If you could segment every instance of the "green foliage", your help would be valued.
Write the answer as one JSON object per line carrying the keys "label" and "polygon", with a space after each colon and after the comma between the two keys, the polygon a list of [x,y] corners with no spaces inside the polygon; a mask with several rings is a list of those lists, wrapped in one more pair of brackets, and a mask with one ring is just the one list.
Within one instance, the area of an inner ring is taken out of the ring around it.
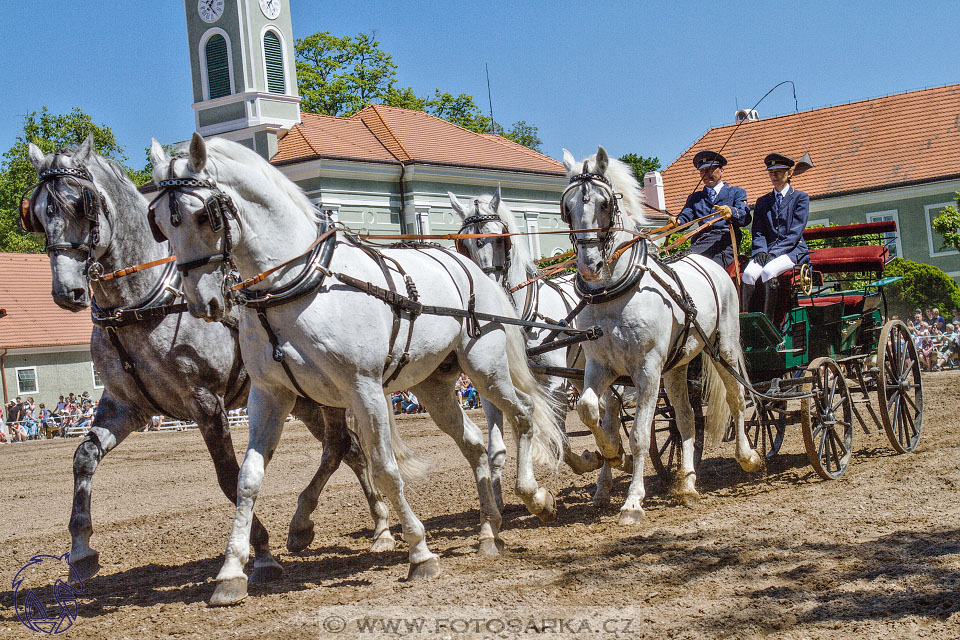
{"label": "green foliage", "polygon": [[311,112],[339,116],[348,116],[360,110],[372,102],[384,100],[393,86],[396,68],[391,55],[380,49],[380,44],[373,35],[360,33],[355,37],[339,37],[325,31],[295,41],[296,65],[302,109]]}
{"label": "green foliage", "polygon": [[24,191],[37,181],[36,172],[27,155],[28,143],[35,143],[46,155],[67,146],[79,145],[89,134],[93,133],[94,147],[97,152],[120,163],[139,185],[149,180],[149,174],[144,178],[141,172],[135,171],[126,166],[127,158],[109,126],[95,124],[90,116],[78,107],[65,114],[53,114],[44,106],[41,110],[28,113],[23,119],[23,130],[17,137],[12,147],[4,153],[0,162],[0,252],[42,252],[44,245],[40,236],[23,232],[18,223],[20,198]]}
{"label": "green foliage", "polygon": [[619,157],[620,161],[630,165],[637,180],[642,186],[644,174],[653,171],[659,171],[661,168],[661,163],[657,157],[645,157],[632,153],[628,153]]}
{"label": "green foliage", "polygon": [[960,192],[955,193],[956,206],[946,207],[933,221],[932,225],[934,230],[942,236],[944,240],[943,244],[940,249],[946,249],[953,248],[960,251]]}
{"label": "green foliage", "polygon": [[938,307],[942,309],[960,308],[960,288],[953,279],[938,267],[914,262],[897,257],[887,265],[884,276],[903,276],[902,280],[885,287],[890,313],[906,317],[912,317],[912,310],[916,308]]}
{"label": "green foliage", "polygon": [[482,133],[494,133],[539,152],[541,143],[536,126],[523,120],[515,122],[508,131],[481,111],[472,96],[463,93],[453,94],[435,89],[433,96],[418,96],[412,87],[398,88],[394,85],[397,67],[390,54],[383,51],[373,34],[339,37],[327,32],[320,32],[296,41],[296,64],[298,79],[298,89],[302,99],[301,106],[305,111],[338,116],[349,116],[373,103],[427,112],[469,130]]}

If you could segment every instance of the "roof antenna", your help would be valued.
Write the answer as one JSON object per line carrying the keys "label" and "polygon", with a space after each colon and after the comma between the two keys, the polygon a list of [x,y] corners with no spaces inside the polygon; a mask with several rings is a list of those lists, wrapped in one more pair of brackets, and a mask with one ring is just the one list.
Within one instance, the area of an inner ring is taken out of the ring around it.
{"label": "roof antenna", "polygon": [[486,76],[487,83],[488,89],[488,100],[490,119],[490,133],[495,133],[495,122],[493,117],[492,102],[490,80],[488,63],[485,62]]}

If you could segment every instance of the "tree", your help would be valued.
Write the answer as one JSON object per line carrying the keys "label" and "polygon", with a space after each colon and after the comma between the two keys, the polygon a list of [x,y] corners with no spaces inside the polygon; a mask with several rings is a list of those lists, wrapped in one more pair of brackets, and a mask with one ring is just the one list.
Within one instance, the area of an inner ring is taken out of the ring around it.
{"label": "tree", "polygon": [[903,317],[912,317],[911,311],[916,308],[938,307],[942,309],[960,308],[960,287],[950,276],[935,266],[914,262],[897,257],[889,263],[884,272],[884,276],[902,276],[901,280],[884,288],[891,308],[891,313],[895,313]]}
{"label": "tree", "polygon": [[941,249],[952,247],[960,251],[960,192],[955,193],[956,206],[947,207],[933,220],[933,229],[945,239]]}
{"label": "tree", "polygon": [[644,174],[648,172],[657,171],[661,170],[661,163],[657,157],[645,157],[632,153],[628,153],[619,157],[619,160],[631,166],[634,174],[638,182],[642,185]]}
{"label": "tree", "polygon": [[0,164],[0,252],[42,252],[44,245],[42,239],[22,231],[18,223],[20,198],[24,191],[37,181],[36,172],[27,155],[28,143],[33,142],[45,153],[51,153],[59,149],[80,144],[88,134],[93,133],[95,150],[101,155],[119,162],[139,185],[150,180],[149,174],[144,178],[141,172],[133,171],[125,165],[127,158],[110,128],[102,124],[96,125],[90,116],[77,106],[67,114],[53,114],[44,106],[41,110],[28,113],[24,118],[23,131],[16,139],[14,144],[2,157]]}
{"label": "tree", "polygon": [[541,143],[536,126],[523,120],[514,123],[508,131],[484,114],[469,94],[453,94],[435,89],[433,96],[418,96],[412,87],[398,88],[394,86],[397,67],[390,54],[383,51],[373,34],[359,34],[355,37],[337,37],[328,32],[321,32],[296,41],[296,64],[301,105],[305,111],[338,116],[349,116],[373,103],[422,111],[441,118],[469,130],[482,133],[494,133],[539,152]]}
{"label": "tree", "polygon": [[295,41],[296,67],[302,108],[309,112],[340,116],[349,116],[373,102],[386,100],[392,89],[397,69],[391,55],[381,50],[374,34],[359,33],[356,37],[339,37],[325,31]]}

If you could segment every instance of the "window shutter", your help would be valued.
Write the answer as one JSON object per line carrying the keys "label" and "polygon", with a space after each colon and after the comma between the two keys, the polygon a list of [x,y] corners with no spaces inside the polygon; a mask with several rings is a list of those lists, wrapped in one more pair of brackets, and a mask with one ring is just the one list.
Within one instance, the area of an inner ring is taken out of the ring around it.
{"label": "window shutter", "polygon": [[281,94],[285,93],[285,84],[283,64],[282,47],[278,37],[273,31],[267,31],[264,36],[263,41],[263,46],[266,65],[267,79],[267,88],[268,92]]}
{"label": "window shutter", "polygon": [[207,42],[205,48],[209,94],[209,98],[212,99],[230,95],[230,84],[228,54],[226,39],[221,35],[215,33]]}

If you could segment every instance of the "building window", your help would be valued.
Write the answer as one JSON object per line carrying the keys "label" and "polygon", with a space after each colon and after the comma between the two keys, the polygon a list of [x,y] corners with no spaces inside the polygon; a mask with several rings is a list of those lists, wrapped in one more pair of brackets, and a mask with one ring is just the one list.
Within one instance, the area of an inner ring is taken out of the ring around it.
{"label": "building window", "polygon": [[39,393],[38,385],[36,367],[25,367],[16,369],[16,374],[18,390],[18,395],[34,393]]}
{"label": "building window", "polygon": [[91,362],[92,373],[94,388],[96,389],[100,389],[104,387],[100,374],[95,368]]}
{"label": "building window", "polygon": [[939,256],[954,255],[958,253],[956,249],[944,247],[944,241],[943,236],[939,234],[934,230],[932,225],[934,220],[942,213],[944,209],[955,204],[954,202],[945,202],[924,206],[927,237],[930,256]]}
{"label": "building window", "polygon": [[891,210],[879,212],[868,213],[866,217],[868,222],[894,221],[897,226],[897,230],[893,232],[888,232],[881,235],[882,240],[889,251],[891,258],[899,257],[903,257],[900,235],[900,227],[897,210]]}
{"label": "building window", "polygon": [[209,99],[213,99],[230,95],[231,91],[229,56],[227,41],[221,34],[214,34],[208,39],[204,48],[207,76]]}
{"label": "building window", "polygon": [[266,73],[266,84],[268,92],[281,94],[285,93],[285,83],[283,59],[283,48],[280,39],[274,31],[267,31],[263,37],[263,45]]}

